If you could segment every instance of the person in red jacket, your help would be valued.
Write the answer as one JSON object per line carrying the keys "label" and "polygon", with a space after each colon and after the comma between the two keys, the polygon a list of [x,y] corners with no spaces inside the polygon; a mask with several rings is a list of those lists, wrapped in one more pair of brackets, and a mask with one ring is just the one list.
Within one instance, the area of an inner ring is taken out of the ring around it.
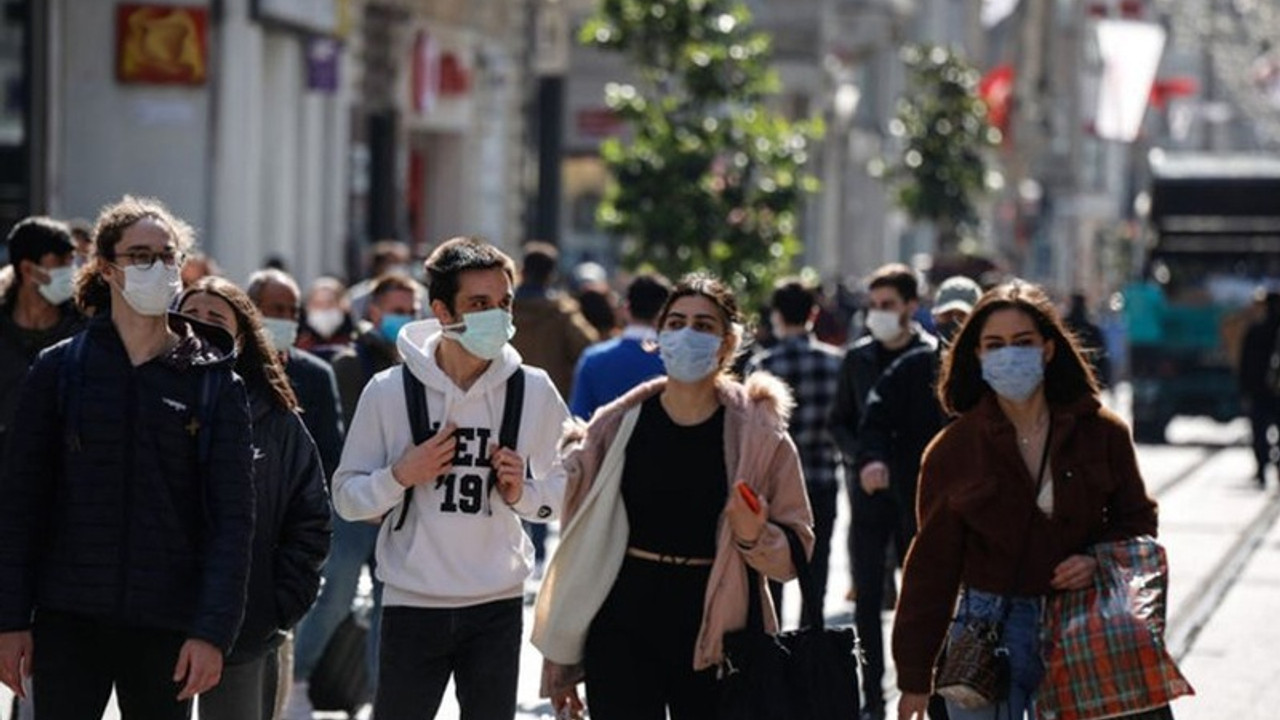
{"label": "person in red jacket", "polygon": [[893,649],[901,695],[899,720],[922,720],[933,684],[934,663],[949,634],[953,639],[971,621],[996,621],[1003,625],[1001,641],[1009,650],[1011,677],[1009,696],[997,706],[969,710],[947,701],[951,720],[1031,717],[1031,704],[1044,671],[1039,654],[1040,614],[1046,595],[1088,587],[1098,566],[1087,550],[1094,544],[1156,533],[1156,506],[1142,482],[1129,429],[1115,414],[1100,405],[1095,375],[1044,292],[1035,286],[1017,280],[987,292],[974,308],[944,362],[938,396],[946,413],[959,416],[932,441],[922,461],[917,506],[919,529],[908,554],[894,626]]}

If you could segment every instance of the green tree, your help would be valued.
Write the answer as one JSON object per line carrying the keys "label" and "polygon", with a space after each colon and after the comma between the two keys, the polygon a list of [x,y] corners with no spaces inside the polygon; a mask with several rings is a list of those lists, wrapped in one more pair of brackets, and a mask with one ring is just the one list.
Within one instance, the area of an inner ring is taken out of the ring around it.
{"label": "green tree", "polygon": [[953,258],[958,254],[965,235],[974,231],[978,222],[977,201],[987,191],[987,153],[1000,143],[1000,132],[987,122],[987,106],[976,94],[980,73],[953,52],[938,46],[909,46],[901,53],[908,72],[908,91],[899,102],[896,118],[890,124],[890,132],[903,140],[902,155],[887,175],[897,203],[913,220],[932,222],[937,234],[938,257]]}
{"label": "green tree", "polygon": [[803,195],[816,189],[817,181],[805,171],[812,140],[821,134],[820,120],[792,122],[767,108],[766,102],[780,87],[770,67],[770,39],[752,28],[749,10],[736,0],[602,0],[595,15],[582,28],[580,40],[599,49],[626,54],[636,72],[636,85],[611,83],[606,90],[607,105],[630,125],[630,139],[605,141],[600,151],[613,177],[597,215],[603,227],[622,238],[622,261],[630,268],[651,267],[673,277],[694,269],[709,269],[728,281],[751,302],[766,296],[775,278],[791,270],[801,247],[797,214]]}

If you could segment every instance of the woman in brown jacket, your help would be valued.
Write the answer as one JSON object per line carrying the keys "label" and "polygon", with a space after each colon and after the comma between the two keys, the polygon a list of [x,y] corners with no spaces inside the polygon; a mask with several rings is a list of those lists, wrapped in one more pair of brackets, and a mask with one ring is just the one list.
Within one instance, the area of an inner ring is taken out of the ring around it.
{"label": "woman in brown jacket", "polygon": [[[762,575],[784,581],[795,574],[782,524],[794,530],[809,553],[813,544],[812,523],[797,452],[786,430],[791,399],[782,382],[764,373],[753,375],[744,386],[725,375],[739,343],[739,312],[730,290],[711,276],[693,274],[678,284],[658,317],[659,345],[668,375],[641,386],[595,413],[589,426],[569,432],[565,467],[568,474],[561,543],[552,559],[537,602],[533,641],[546,658],[542,691],[558,710],[582,708],[574,686],[584,676],[593,719],[662,720],[669,710],[672,720],[715,720],[718,695],[715,666],[721,661],[723,634],[746,625],[749,592],[756,592],[763,603],[766,631],[776,632],[776,618],[762,579],[749,588],[746,569],[749,564]],[[759,509],[752,511],[735,484],[748,485],[759,499]]]}
{"label": "woman in brown jacket", "polygon": [[935,438],[923,457],[917,507],[919,530],[908,555],[894,626],[893,649],[901,695],[899,720],[924,719],[935,663],[949,630],[953,638],[969,620],[1004,621],[1002,639],[1009,652],[1011,680],[1008,698],[997,708],[964,709],[948,700],[950,720],[1005,718],[1034,718],[1031,703],[1043,673],[1038,644],[1041,607],[1047,594],[1088,587],[1098,564],[1087,552],[1092,544],[1156,533],[1156,505],[1146,492],[1127,425],[1098,402],[1098,385],[1075,340],[1065,329],[1049,298],[1036,286],[1016,280],[985,293],[959,334],[944,366],[938,392],[944,409],[958,418]]}

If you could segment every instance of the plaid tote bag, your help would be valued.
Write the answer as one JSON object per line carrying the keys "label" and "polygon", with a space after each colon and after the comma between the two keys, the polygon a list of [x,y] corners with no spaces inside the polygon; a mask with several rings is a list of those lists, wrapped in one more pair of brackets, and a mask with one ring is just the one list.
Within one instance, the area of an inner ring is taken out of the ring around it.
{"label": "plaid tote bag", "polygon": [[1175,698],[1195,693],[1165,648],[1164,637],[1168,568],[1164,548],[1151,536],[1095,545],[1092,551],[1099,564],[1093,587],[1049,596],[1046,605],[1041,642],[1047,671],[1035,698],[1037,715],[1044,720],[1096,720],[1128,716],[1165,707]]}

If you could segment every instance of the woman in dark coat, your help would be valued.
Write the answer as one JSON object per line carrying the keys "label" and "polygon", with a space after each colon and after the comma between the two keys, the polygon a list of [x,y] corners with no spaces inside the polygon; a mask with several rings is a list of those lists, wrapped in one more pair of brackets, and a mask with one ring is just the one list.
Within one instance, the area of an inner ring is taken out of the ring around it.
{"label": "woman in dark coat", "polygon": [[224,278],[203,277],[179,297],[178,311],[222,328],[234,336],[238,350],[236,369],[246,382],[253,420],[253,452],[256,493],[256,521],[245,620],[227,660],[221,683],[200,697],[201,720],[269,720],[275,715],[278,671],[277,651],[286,633],[295,625],[316,598],[330,537],[330,514],[323,471],[318,452],[299,415],[297,401],[281,365],[264,334],[258,312],[245,293]]}

